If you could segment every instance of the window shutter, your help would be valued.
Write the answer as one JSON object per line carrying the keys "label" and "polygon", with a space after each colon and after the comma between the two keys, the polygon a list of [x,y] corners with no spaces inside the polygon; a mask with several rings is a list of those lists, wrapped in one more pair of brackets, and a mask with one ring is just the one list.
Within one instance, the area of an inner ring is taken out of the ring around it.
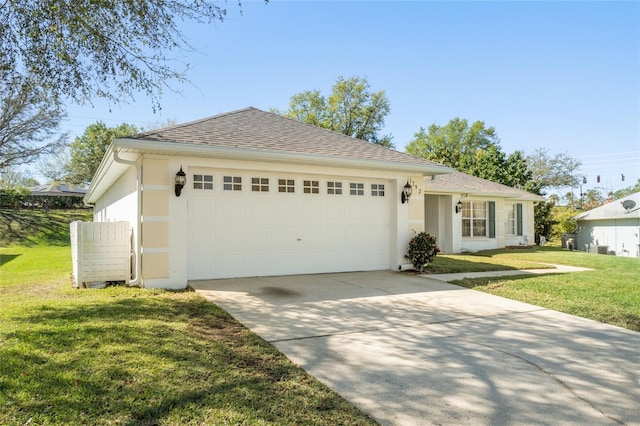
{"label": "window shutter", "polygon": [[522,236],[523,234],[523,206],[521,203],[517,203],[519,204],[516,204],[516,222],[517,236]]}
{"label": "window shutter", "polygon": [[496,236],[496,225],[495,202],[491,201],[487,203],[489,212],[488,211],[489,229],[489,238],[495,238]]}

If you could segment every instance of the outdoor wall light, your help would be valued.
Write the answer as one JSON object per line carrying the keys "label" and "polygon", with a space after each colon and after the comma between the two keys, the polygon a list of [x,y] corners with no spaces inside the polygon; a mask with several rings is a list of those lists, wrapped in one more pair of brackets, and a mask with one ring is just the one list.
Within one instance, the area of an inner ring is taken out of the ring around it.
{"label": "outdoor wall light", "polygon": [[407,180],[407,182],[403,188],[401,196],[401,201],[404,205],[404,203],[408,203],[410,198],[412,194],[412,187],[409,183]]}
{"label": "outdoor wall light", "polygon": [[460,199],[456,205],[455,209],[456,213],[460,213],[462,211],[463,205],[462,201]]}
{"label": "outdoor wall light", "polygon": [[175,181],[175,194],[178,198],[181,194],[181,192],[186,183],[186,175],[182,169],[182,165],[180,169],[176,174]]}

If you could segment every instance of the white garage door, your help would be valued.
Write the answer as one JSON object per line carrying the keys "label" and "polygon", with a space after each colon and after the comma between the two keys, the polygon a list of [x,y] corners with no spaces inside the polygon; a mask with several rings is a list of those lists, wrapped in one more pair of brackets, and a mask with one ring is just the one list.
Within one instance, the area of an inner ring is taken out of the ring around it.
{"label": "white garage door", "polygon": [[391,204],[389,182],[321,176],[297,176],[233,171],[203,170],[190,171],[188,187],[183,193],[188,196],[188,263],[189,279],[202,279],[386,269],[389,267],[389,255]]}

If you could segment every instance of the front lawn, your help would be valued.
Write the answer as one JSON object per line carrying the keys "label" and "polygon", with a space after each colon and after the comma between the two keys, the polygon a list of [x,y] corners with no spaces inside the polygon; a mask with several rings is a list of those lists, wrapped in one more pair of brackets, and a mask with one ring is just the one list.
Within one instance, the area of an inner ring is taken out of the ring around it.
{"label": "front lawn", "polygon": [[327,425],[332,424],[358,425],[375,423],[336,394],[294,365],[273,347],[240,325],[223,311],[194,293],[111,287],[101,290],[75,290],[70,287],[70,247],[35,246],[0,248],[0,425],[51,425],[82,424],[103,425],[308,424]]}
{"label": "front lawn", "polygon": [[640,332],[640,259],[594,254],[549,247],[537,248],[528,250],[504,250],[483,252],[473,255],[485,262],[489,259],[495,263],[520,261],[559,264],[593,268],[593,271],[578,272],[563,274],[470,279],[459,280],[453,283],[469,288],[584,317],[630,329]]}

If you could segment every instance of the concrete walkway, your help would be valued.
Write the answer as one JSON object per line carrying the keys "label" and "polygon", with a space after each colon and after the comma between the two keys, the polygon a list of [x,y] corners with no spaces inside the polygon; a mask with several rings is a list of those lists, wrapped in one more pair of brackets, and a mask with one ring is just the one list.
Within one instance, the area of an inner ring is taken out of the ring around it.
{"label": "concrete walkway", "polygon": [[293,361],[384,425],[609,424],[640,424],[640,333],[455,286],[433,278],[389,271],[201,281],[189,283],[195,290],[227,311],[242,323],[275,346]]}

